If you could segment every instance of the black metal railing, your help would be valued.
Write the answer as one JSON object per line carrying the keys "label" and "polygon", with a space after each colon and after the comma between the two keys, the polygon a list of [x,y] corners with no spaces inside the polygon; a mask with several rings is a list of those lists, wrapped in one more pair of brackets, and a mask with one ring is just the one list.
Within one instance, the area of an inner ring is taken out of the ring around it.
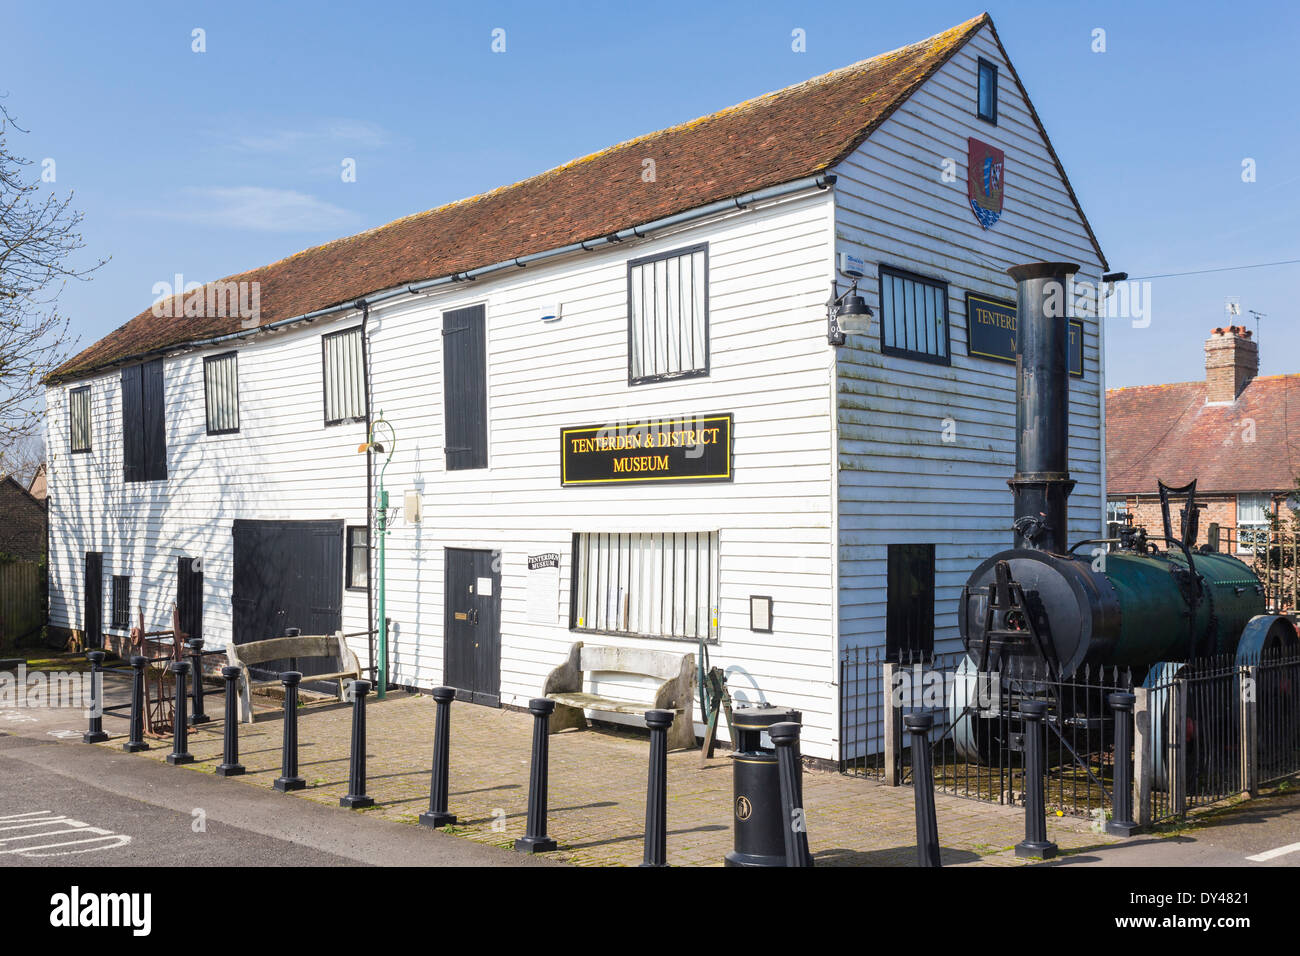
{"label": "black metal railing", "polygon": [[1041,700],[1048,705],[1045,792],[1049,807],[1073,814],[1103,814],[1110,805],[1113,717],[1105,702],[1106,694],[1132,688],[1131,674],[1116,668],[1087,668],[1062,680],[1041,667],[1020,666],[1015,673],[978,673],[963,651],[887,658],[883,648],[850,648],[841,655],[841,772],[906,784],[911,782],[911,746],[899,731],[903,714],[923,712],[934,717],[929,737],[935,788],[954,795],[1003,804],[1021,803],[1024,795],[1022,700]]}
{"label": "black metal railing", "polygon": [[1265,651],[1259,658],[1254,676],[1255,683],[1258,783],[1265,784],[1300,773],[1300,652]]}

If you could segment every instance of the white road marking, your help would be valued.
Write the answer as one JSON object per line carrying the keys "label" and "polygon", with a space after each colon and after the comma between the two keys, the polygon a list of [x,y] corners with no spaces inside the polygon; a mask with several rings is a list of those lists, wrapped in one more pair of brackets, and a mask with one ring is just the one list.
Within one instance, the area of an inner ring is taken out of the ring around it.
{"label": "white road marking", "polygon": [[[0,816],[0,833],[22,830],[33,830],[28,833],[0,836],[0,855],[11,854],[34,858],[76,854],[114,848],[131,842],[131,837],[44,810]],[[71,835],[84,838],[31,843]],[[79,846],[83,849],[60,849]]]}
{"label": "white road marking", "polygon": [[1300,843],[1294,843],[1246,857],[1247,860],[1254,862],[1263,862],[1293,853],[1300,852]]}

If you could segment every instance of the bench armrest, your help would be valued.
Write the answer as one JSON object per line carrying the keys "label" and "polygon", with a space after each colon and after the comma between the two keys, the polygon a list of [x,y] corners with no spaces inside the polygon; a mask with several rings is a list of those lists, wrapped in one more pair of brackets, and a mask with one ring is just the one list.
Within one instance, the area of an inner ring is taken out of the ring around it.
{"label": "bench armrest", "polygon": [[582,690],[583,682],[580,661],[582,642],[575,642],[570,648],[567,659],[564,663],[550,672],[547,677],[542,690],[542,696],[547,696],[553,693],[566,692],[578,692]]}

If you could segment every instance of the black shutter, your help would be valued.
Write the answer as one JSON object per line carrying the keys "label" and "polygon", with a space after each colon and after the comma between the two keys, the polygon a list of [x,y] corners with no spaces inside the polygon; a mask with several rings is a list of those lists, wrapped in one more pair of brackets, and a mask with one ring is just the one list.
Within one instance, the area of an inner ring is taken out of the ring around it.
{"label": "black shutter", "polygon": [[167,474],[163,378],[163,359],[158,359],[147,363],[143,367],[142,391],[143,395],[144,480],[166,480]]}
{"label": "black shutter", "polygon": [[443,313],[443,374],[444,378],[446,463],[448,470],[461,470],[487,467],[486,364],[485,306],[480,305]]}
{"label": "black shutter", "polygon": [[145,473],[143,464],[144,450],[142,423],[142,366],[134,365],[123,368],[121,374],[121,392],[124,480],[130,482],[145,480]]}
{"label": "black shutter", "polygon": [[887,551],[887,598],[886,647],[888,659],[895,661],[913,659],[919,656],[929,657],[933,652],[935,580],[935,548],[933,544],[889,544]]}

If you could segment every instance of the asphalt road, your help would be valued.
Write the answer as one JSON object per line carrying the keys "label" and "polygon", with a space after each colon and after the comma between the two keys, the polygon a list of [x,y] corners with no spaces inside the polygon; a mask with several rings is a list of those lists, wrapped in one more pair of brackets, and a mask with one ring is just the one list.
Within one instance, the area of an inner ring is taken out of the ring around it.
{"label": "asphalt road", "polygon": [[239,785],[206,774],[179,772],[165,764],[67,740],[11,735],[0,738],[0,866],[346,866],[546,866],[550,861],[479,844],[423,828],[383,821],[268,790]]}
{"label": "asphalt road", "polygon": [[[78,709],[30,708],[0,711],[0,818],[39,812],[46,815],[0,820],[0,866],[63,865],[386,865],[507,866],[556,864],[413,826],[391,823],[258,788],[236,785],[208,775],[176,771],[164,764],[78,743],[86,722]],[[1129,840],[1047,862],[1039,866],[1202,867],[1300,866],[1300,786],[1214,813],[1173,836],[1139,835]],[[101,839],[48,850],[71,855],[38,857],[20,851],[36,842],[10,838],[73,829],[68,820],[106,832],[59,834],[43,843]],[[105,700],[110,704],[129,699],[127,681],[107,678]],[[120,734],[124,720],[105,716],[105,728]],[[201,810],[205,829],[195,832],[196,810]]]}
{"label": "asphalt road", "polygon": [[1300,788],[1293,784],[1289,788],[1199,818],[1193,817],[1190,825],[1178,834],[1163,837],[1143,835],[1090,852],[1078,853],[1041,865],[1048,866],[1208,867],[1300,867]]}

